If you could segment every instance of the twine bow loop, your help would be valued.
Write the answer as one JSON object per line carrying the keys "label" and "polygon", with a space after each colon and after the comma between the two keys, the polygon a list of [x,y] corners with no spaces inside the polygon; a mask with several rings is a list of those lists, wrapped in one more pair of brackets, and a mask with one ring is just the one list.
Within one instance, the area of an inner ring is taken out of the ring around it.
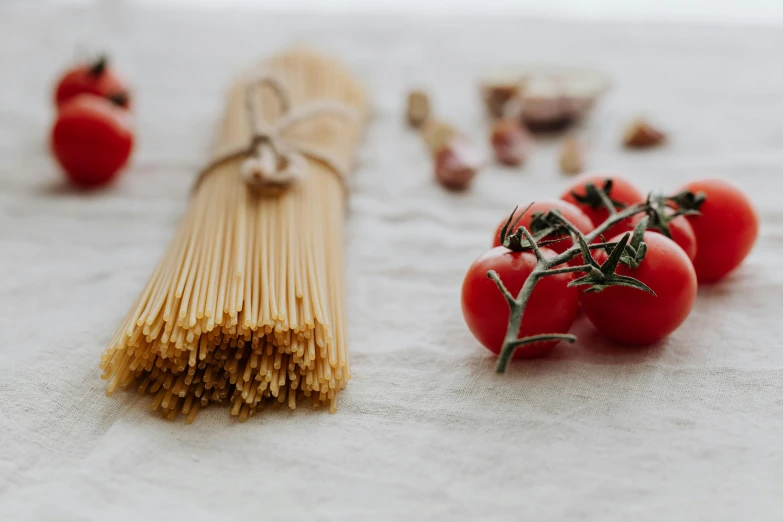
{"label": "twine bow loop", "polygon": [[[351,106],[333,101],[315,101],[292,110],[286,88],[280,79],[267,73],[259,75],[248,83],[245,94],[246,109],[251,128],[251,138],[249,143],[232,149],[218,155],[202,172],[197,183],[209,172],[217,166],[233,159],[245,157],[239,170],[246,183],[255,189],[276,193],[280,192],[307,176],[308,158],[324,163],[337,177],[346,190],[346,168],[327,151],[285,137],[286,131],[298,123],[323,115],[330,115],[350,119],[359,117]],[[266,85],[276,95],[281,107],[281,116],[272,124],[263,116],[259,92]]]}
{"label": "twine bow loop", "polygon": [[242,162],[241,173],[246,183],[257,188],[265,187],[270,188],[283,188],[303,178],[307,167],[305,159],[301,154],[291,150],[283,150],[280,144],[273,141],[266,136],[258,136],[253,142],[251,155]]}

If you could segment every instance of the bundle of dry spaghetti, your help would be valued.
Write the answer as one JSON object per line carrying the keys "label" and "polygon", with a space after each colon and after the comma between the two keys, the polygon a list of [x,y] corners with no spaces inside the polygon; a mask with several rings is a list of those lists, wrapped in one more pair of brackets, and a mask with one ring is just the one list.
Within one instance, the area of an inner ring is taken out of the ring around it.
{"label": "bundle of dry spaghetti", "polygon": [[327,403],[335,411],[338,391],[346,386],[350,372],[344,317],[342,235],[346,193],[345,176],[352,165],[366,110],[366,95],[355,79],[335,60],[299,48],[271,58],[240,77],[232,86],[214,160],[200,175],[192,196],[192,201],[170,245],[143,292],[103,354],[101,366],[109,395],[117,388],[131,387],[153,395],[153,408],[173,420],[181,411],[191,423],[200,408],[213,403],[230,404],[231,414],[243,421],[269,403],[286,403],[293,409],[302,397],[309,397],[314,406]]}

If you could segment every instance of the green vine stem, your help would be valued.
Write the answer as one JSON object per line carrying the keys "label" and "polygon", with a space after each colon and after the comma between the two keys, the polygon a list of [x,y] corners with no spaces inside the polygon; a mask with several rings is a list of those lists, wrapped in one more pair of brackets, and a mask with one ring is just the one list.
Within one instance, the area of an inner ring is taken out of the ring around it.
{"label": "green vine stem", "polygon": [[[514,250],[532,250],[536,257],[536,265],[516,296],[512,295],[494,270],[488,271],[487,276],[495,283],[509,305],[510,313],[508,325],[496,367],[497,373],[504,373],[517,348],[523,345],[547,341],[565,341],[571,343],[576,342],[576,337],[570,334],[544,334],[517,338],[527,303],[536,285],[542,278],[552,275],[566,273],[584,273],[582,277],[572,281],[569,285],[587,285],[586,292],[600,291],[609,286],[628,286],[653,294],[652,290],[636,279],[616,274],[615,270],[619,262],[632,263],[636,266],[641,262],[647,247],[642,241],[644,231],[648,223],[647,219],[642,220],[632,236],[629,232],[618,243],[608,243],[603,240],[603,233],[615,225],[639,213],[651,213],[653,202],[649,199],[645,202],[618,209],[619,204],[611,200],[608,192],[612,186],[609,182],[602,189],[593,185],[587,188],[595,191],[609,212],[607,219],[588,234],[584,234],[558,212],[552,210],[544,217],[550,226],[534,237],[525,227],[521,227],[512,235],[508,234],[509,229],[514,227],[519,218],[512,224],[513,213],[505,227],[501,238],[504,244]],[[547,258],[541,253],[539,241],[547,234],[552,233],[552,226],[566,231],[574,245],[558,255]],[[594,259],[590,250],[604,249],[610,252],[609,258],[600,266]],[[581,254],[584,261],[583,265],[559,267]],[[590,244],[600,237],[602,242]]]}

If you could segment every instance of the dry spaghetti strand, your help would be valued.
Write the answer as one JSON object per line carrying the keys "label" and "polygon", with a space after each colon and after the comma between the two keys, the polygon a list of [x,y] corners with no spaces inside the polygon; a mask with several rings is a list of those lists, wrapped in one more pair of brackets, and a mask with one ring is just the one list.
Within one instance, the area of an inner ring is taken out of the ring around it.
{"label": "dry spaghetti strand", "polygon": [[[314,404],[336,408],[337,392],[345,387],[350,375],[343,306],[342,215],[345,207],[343,181],[330,168],[311,159],[305,179],[275,197],[254,192],[241,178],[240,158],[221,164],[203,178],[168,250],[139,298],[104,353],[101,364],[109,395],[117,388],[130,388],[153,396],[152,408],[171,420],[181,413],[190,424],[200,409],[213,403],[230,405],[230,414],[243,421],[272,401],[287,404],[292,409],[306,397]],[[353,108],[360,117],[354,120],[319,114],[290,128],[285,138],[326,151],[344,166],[352,165],[366,109],[366,96],[360,85],[337,61],[299,48],[261,63],[261,68],[284,81],[292,107],[315,101],[335,101]],[[218,142],[218,149],[239,146],[249,141],[251,131],[245,110],[245,86],[253,71],[238,79],[229,92],[228,105]],[[280,104],[273,92],[261,91],[259,95],[265,118],[271,122],[280,117]]]}

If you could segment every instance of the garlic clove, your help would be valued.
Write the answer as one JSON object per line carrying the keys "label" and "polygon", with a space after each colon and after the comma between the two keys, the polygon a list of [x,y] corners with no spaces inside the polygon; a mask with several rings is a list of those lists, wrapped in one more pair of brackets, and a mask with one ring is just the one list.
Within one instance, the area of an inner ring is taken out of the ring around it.
{"label": "garlic clove", "polygon": [[494,151],[496,161],[502,164],[512,166],[518,166],[524,163],[532,150],[533,144],[532,138],[525,128],[516,120],[504,119],[506,120],[498,120],[493,126],[490,139],[491,144]]}
{"label": "garlic clove", "polygon": [[481,166],[481,159],[473,144],[459,136],[448,141],[435,155],[435,178],[443,186],[451,190],[459,191],[467,189]]}
{"label": "garlic clove", "polygon": [[408,123],[411,127],[418,128],[430,117],[430,103],[429,98],[425,92],[420,90],[411,90],[408,95],[406,116]]}
{"label": "garlic clove", "polygon": [[626,148],[649,148],[661,145],[667,140],[667,135],[655,127],[642,118],[638,118],[627,125],[623,138],[623,143]]}
{"label": "garlic clove", "polygon": [[521,80],[523,73],[520,69],[507,68],[490,72],[483,77],[480,82],[482,95],[487,111],[491,117],[496,118],[506,116],[506,105],[512,100],[518,97],[521,91]]}
{"label": "garlic clove", "polygon": [[560,153],[559,161],[561,173],[574,175],[583,172],[586,168],[586,148],[583,142],[575,136],[567,136],[563,142]]}

